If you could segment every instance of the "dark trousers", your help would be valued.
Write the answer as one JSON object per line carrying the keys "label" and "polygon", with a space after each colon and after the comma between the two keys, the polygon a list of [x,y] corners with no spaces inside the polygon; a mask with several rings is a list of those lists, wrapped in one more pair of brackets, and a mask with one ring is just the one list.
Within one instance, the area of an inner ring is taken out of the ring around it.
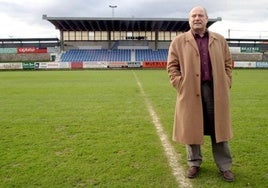
{"label": "dark trousers", "polygon": [[[215,134],[214,112],[214,102],[213,87],[213,83],[209,81],[207,82],[203,82],[201,86],[202,98],[203,111],[203,115],[204,123],[203,121],[204,129],[204,134],[206,135],[210,135],[211,139],[212,147],[212,151],[214,159],[215,162],[220,171],[230,170],[230,169],[232,165],[232,159],[229,147],[228,142],[224,142],[216,143]],[[191,166],[200,166],[202,162],[202,156],[201,149],[200,145],[187,145],[186,144],[188,165]]]}
{"label": "dark trousers", "polygon": [[203,123],[204,127],[204,134],[206,135],[210,135],[213,137],[215,137],[215,133],[214,118],[214,100],[213,89],[213,85],[212,81],[207,81],[202,83],[201,88],[203,113],[203,117],[204,121]]}

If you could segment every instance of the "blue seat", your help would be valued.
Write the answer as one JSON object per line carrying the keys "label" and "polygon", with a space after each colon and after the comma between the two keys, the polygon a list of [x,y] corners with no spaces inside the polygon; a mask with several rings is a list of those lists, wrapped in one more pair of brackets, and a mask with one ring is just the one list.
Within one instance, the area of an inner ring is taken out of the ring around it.
{"label": "blue seat", "polygon": [[148,49],[137,49],[135,55],[136,61],[166,61],[168,53],[168,50],[166,49],[161,49],[153,51],[154,50]]}
{"label": "blue seat", "polygon": [[130,61],[131,59],[131,51],[128,49],[109,50],[105,49],[71,49],[67,51],[61,56],[61,61],[63,62],[82,61]]}

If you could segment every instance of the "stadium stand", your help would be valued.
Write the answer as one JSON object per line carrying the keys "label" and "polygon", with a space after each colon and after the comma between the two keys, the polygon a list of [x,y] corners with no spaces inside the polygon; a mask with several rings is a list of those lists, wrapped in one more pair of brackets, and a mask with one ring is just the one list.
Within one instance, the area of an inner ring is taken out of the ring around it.
{"label": "stadium stand", "polygon": [[153,50],[151,49],[119,49],[112,50],[98,49],[87,49],[89,50],[81,49],[71,49],[61,55],[61,57],[60,62],[89,61],[166,61],[168,50],[166,49]]}
{"label": "stadium stand", "polygon": [[127,49],[110,50],[104,49],[71,49],[61,55],[61,62],[86,61],[131,61],[131,50]]}
{"label": "stadium stand", "polygon": [[155,50],[147,49],[136,49],[138,50],[134,50],[136,51],[135,58],[136,61],[165,61],[167,60],[168,50],[166,49],[160,49],[153,51]]}

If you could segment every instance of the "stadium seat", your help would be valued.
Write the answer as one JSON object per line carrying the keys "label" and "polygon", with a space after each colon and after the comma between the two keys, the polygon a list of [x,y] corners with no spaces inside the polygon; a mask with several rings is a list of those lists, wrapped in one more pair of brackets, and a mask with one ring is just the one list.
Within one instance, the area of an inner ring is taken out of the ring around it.
{"label": "stadium seat", "polygon": [[135,57],[136,61],[166,61],[168,53],[168,50],[167,49],[163,49],[155,50],[156,51],[149,49],[140,49],[136,50],[136,52]]}
{"label": "stadium seat", "polygon": [[61,62],[65,62],[82,61],[130,61],[131,59],[131,50],[127,49],[108,50],[106,49],[71,49],[64,53],[61,57]]}
{"label": "stadium seat", "polygon": [[[101,49],[72,49],[67,51],[61,55],[61,62],[85,61],[89,62],[90,61],[132,61],[131,55],[133,51],[134,50],[128,49],[117,49],[113,50]],[[134,53],[135,55],[135,61],[166,61],[168,52],[168,50],[166,49],[153,50],[149,49],[135,49]]]}

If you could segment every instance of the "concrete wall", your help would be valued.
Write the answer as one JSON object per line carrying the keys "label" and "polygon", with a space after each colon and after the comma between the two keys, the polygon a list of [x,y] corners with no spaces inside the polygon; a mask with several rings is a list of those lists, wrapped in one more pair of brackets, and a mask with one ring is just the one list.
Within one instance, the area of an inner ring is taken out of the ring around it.
{"label": "concrete wall", "polygon": [[263,59],[263,54],[261,53],[233,53],[232,55],[232,59],[235,61],[262,61]]}
{"label": "concrete wall", "polygon": [[50,54],[48,53],[37,53],[33,54],[0,54],[0,62],[16,62],[20,61],[18,62],[25,61],[50,61]]}

